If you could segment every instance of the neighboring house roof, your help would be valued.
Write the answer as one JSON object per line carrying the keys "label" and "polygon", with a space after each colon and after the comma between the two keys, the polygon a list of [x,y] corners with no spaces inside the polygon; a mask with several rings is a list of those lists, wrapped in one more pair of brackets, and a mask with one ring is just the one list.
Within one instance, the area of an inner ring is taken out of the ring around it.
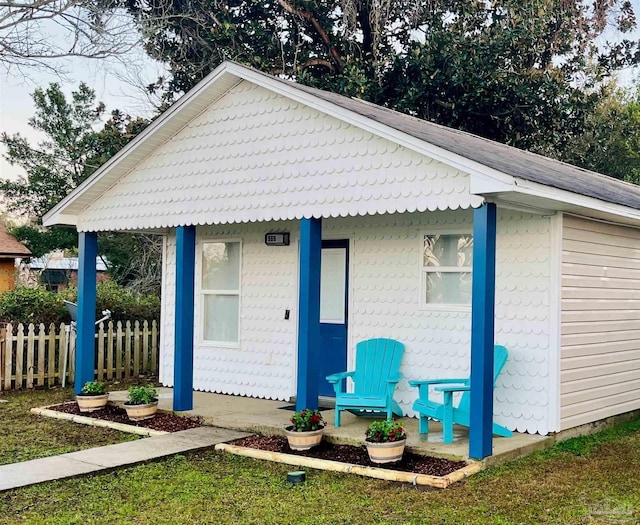
{"label": "neighboring house roof", "polygon": [[27,257],[31,255],[31,251],[14,237],[10,235],[4,226],[0,225],[0,257],[8,257],[12,258],[21,257]]}
{"label": "neighboring house roof", "polygon": [[[30,269],[37,270],[61,270],[78,271],[78,257],[66,257],[58,255],[55,251],[40,258],[32,258],[29,264]],[[107,268],[103,258],[97,256],[96,261],[96,270],[106,272]]]}
{"label": "neighboring house roof", "polygon": [[[635,224],[640,221],[640,187],[606,176],[496,142],[409,116],[365,102],[286,81],[231,62],[225,62],[193,88],[130,143],[85,181],[44,217],[44,225],[63,224],[77,225],[79,215],[126,175],[232,89],[245,80],[383,138],[444,163],[471,175],[469,193],[476,198],[471,201],[473,206],[481,205],[478,198],[502,200],[536,207],[569,211],[594,210],[593,216],[620,217]],[[257,215],[246,220],[262,220]],[[323,216],[318,212],[313,212],[313,216]]]}

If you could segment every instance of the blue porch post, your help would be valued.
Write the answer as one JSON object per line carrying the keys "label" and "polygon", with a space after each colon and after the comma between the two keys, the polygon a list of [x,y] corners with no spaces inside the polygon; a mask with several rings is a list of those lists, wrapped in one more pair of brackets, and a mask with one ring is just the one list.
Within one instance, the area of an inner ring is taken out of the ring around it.
{"label": "blue porch post", "polygon": [[191,410],[193,406],[193,350],[194,328],[194,287],[196,230],[195,226],[179,226],[176,232],[176,272],[175,305],[174,374],[173,411],[179,411]]}
{"label": "blue porch post", "polygon": [[473,243],[472,321],[471,330],[470,418],[469,439],[469,457],[479,459],[492,455],[493,395],[495,297],[496,229],[496,204],[486,202],[483,206],[474,210]]}
{"label": "blue porch post", "polygon": [[297,387],[296,409],[301,410],[305,408],[318,409],[318,355],[320,351],[320,276],[322,237],[322,219],[311,219],[302,219],[300,225],[299,284],[299,303]]}
{"label": "blue porch post", "polygon": [[78,247],[78,296],[77,325],[76,329],[77,339],[75,382],[75,393],[79,394],[84,384],[88,381],[94,380],[95,368],[95,344],[96,280],[97,234],[93,232],[80,232]]}

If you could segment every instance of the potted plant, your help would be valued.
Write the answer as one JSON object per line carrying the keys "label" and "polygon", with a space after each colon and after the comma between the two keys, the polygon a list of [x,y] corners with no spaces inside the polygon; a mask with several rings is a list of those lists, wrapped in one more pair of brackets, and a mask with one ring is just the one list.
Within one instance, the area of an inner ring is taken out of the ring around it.
{"label": "potted plant", "polygon": [[401,461],[406,443],[406,433],[401,424],[393,420],[383,420],[381,421],[375,421],[370,424],[366,432],[366,446],[371,461],[375,463],[387,463]]}
{"label": "potted plant", "polygon": [[105,383],[97,381],[88,381],[83,386],[80,394],[76,395],[76,399],[80,412],[91,412],[99,410],[106,406],[108,399],[108,395],[105,389]]}
{"label": "potted plant", "polygon": [[128,401],[124,403],[124,407],[130,420],[134,421],[138,421],[154,417],[157,411],[158,405],[157,392],[153,385],[143,385],[139,386],[133,386],[128,389]]}
{"label": "potted plant", "polygon": [[290,448],[296,451],[305,451],[317,445],[321,442],[325,424],[321,414],[318,410],[304,409],[295,413],[290,420],[292,425],[286,428],[285,431]]}

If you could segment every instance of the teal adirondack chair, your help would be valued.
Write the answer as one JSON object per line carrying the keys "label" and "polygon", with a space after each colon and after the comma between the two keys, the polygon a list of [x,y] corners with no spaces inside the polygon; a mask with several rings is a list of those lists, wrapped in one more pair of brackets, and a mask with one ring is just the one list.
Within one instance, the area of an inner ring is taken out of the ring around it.
{"label": "teal adirondack chair", "polygon": [[[459,379],[409,380],[410,386],[419,388],[419,398],[414,403],[413,408],[419,415],[419,434],[429,434],[428,417],[441,421],[443,429],[443,442],[447,444],[453,442],[453,423],[468,427],[470,419],[469,407],[470,405],[469,378]],[[498,377],[508,358],[508,350],[503,346],[495,345],[494,350],[494,387]],[[493,434],[505,437],[512,437],[512,432],[503,426],[493,423]],[[439,403],[429,398],[429,389],[430,385],[441,385],[436,387],[435,391],[443,393],[443,403]],[[453,406],[453,392],[463,392],[457,407]]]}
{"label": "teal adirondack chair", "polygon": [[[385,411],[388,419],[392,418],[393,414],[402,415],[400,407],[393,399],[394,391],[402,376],[399,372],[400,365],[404,350],[404,345],[398,341],[380,338],[363,341],[357,344],[355,370],[347,372],[333,374],[326,377],[327,381],[333,385],[336,394],[335,409],[335,427],[340,427],[340,411],[348,410],[357,415],[378,411]],[[354,393],[343,392],[343,380],[352,377],[354,384]]]}

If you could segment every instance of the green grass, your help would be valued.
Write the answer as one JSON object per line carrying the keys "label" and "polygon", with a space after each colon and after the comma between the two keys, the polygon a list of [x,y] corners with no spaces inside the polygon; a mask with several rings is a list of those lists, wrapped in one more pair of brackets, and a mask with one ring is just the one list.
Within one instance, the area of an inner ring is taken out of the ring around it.
{"label": "green grass", "polygon": [[29,412],[30,408],[54,404],[74,399],[72,389],[64,389],[9,392],[0,397],[0,465],[55,455],[110,444],[137,439],[139,437],[113,430],[97,428],[33,415]]}
{"label": "green grass", "polygon": [[245,524],[314,524],[329,523],[352,524],[566,524],[639,523],[640,517],[640,421],[634,421],[593,436],[573,439],[523,459],[489,469],[445,490],[426,489],[347,475],[307,469],[307,484],[291,487],[285,482],[286,474],[292,467],[205,451],[106,473],[38,485],[0,494],[0,522],[8,524],[197,524],[216,523]]}

